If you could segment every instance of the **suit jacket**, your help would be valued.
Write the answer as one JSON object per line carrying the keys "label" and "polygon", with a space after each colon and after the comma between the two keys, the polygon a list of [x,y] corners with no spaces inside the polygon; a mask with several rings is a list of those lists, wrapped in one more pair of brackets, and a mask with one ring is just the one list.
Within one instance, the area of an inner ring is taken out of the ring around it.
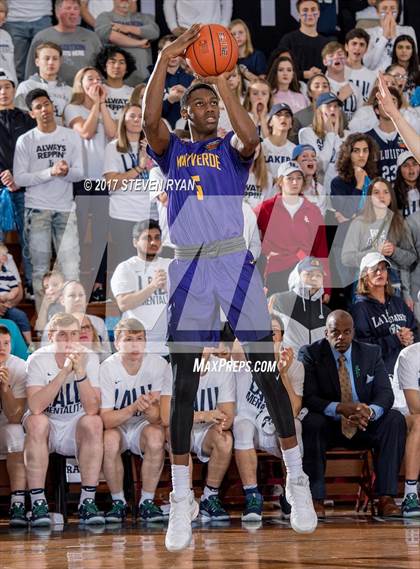
{"label": "suit jacket", "polygon": [[[337,365],[329,343],[325,338],[309,345],[302,347],[297,358],[303,363],[305,370],[303,405],[310,411],[322,413],[330,402],[341,402],[341,393]],[[353,340],[352,345],[352,363],[355,386],[359,401],[368,405],[375,404],[382,407],[386,411],[393,407],[394,397],[388,373],[382,359],[380,347],[375,345],[366,344]]]}

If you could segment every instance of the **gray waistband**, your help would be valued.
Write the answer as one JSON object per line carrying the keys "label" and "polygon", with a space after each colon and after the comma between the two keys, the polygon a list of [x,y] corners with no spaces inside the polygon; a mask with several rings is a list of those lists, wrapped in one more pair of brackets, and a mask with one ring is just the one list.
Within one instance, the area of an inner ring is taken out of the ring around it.
{"label": "gray waistband", "polygon": [[246,250],[246,243],[244,238],[241,236],[225,240],[215,241],[208,244],[198,245],[186,247],[180,246],[175,248],[175,259],[194,259],[196,256],[209,258],[216,257],[245,250]]}

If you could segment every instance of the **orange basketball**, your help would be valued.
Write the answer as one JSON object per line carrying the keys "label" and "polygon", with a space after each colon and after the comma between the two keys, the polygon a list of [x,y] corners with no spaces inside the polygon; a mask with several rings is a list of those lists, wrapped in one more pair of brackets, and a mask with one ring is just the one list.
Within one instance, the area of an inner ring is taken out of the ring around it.
{"label": "orange basketball", "polygon": [[238,50],[237,43],[228,29],[221,25],[216,24],[202,25],[199,38],[186,49],[185,56],[188,63],[197,74],[203,77],[219,75],[227,71],[231,71],[237,63],[238,55]]}

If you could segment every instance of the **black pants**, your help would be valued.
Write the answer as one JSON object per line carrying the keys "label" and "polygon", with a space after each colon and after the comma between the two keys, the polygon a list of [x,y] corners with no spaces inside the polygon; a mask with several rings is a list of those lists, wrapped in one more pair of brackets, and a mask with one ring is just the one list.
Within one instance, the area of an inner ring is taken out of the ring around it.
{"label": "black pants", "polygon": [[[190,453],[190,436],[193,423],[194,403],[200,381],[200,371],[194,371],[194,360],[200,361],[202,348],[185,348],[181,353],[178,345],[176,350],[170,343],[170,357],[173,374],[173,394],[171,404],[171,415],[170,422],[171,444],[173,454],[180,455]],[[278,434],[282,438],[287,438],[295,435],[294,419],[291,404],[287,391],[275,372],[257,371],[253,375],[254,379],[265,398],[267,407]],[[272,362],[274,358],[273,346],[271,335],[260,341],[267,347],[265,352],[258,343],[251,343],[245,347],[246,354],[254,369],[266,369],[264,362]]]}
{"label": "black pants", "polygon": [[370,423],[366,431],[358,431],[352,439],[348,439],[341,433],[341,422],[321,414],[311,412],[302,420],[304,453],[303,462],[303,467],[309,478],[313,498],[319,500],[325,498],[325,482],[326,450],[335,447],[344,447],[350,449],[374,449],[374,464],[376,476],[376,487],[378,495],[397,495],[398,476],[405,449],[406,429],[406,423],[403,415],[398,411],[390,410],[379,419]]}

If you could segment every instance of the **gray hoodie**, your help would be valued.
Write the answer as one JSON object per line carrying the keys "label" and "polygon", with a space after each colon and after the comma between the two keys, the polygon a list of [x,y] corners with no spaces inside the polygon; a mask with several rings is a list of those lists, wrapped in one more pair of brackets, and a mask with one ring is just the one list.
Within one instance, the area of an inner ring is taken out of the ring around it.
{"label": "gray hoodie", "polygon": [[409,228],[416,254],[416,258],[410,268],[401,271],[401,276],[403,295],[404,299],[412,298],[415,301],[420,290],[420,210],[406,218],[406,222]]}

